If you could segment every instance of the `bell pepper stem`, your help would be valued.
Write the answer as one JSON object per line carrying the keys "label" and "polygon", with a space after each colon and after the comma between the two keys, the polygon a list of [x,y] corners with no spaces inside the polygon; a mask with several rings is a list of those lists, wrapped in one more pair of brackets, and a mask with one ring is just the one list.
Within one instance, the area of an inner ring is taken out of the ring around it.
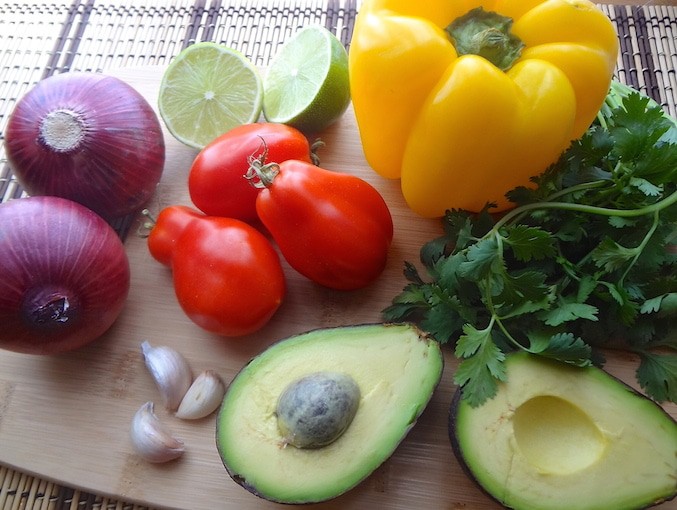
{"label": "bell pepper stem", "polygon": [[477,7],[464,15],[454,20],[446,29],[453,44],[459,56],[472,54],[480,56],[486,59],[503,71],[510,69],[519,58],[525,45],[511,30],[513,20],[496,12],[486,11],[481,7]]}

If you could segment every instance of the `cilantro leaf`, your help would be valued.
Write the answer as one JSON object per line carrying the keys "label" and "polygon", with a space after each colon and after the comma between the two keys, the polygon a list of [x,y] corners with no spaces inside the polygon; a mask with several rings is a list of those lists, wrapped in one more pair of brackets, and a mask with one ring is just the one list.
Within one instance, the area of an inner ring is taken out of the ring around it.
{"label": "cilantro leaf", "polygon": [[646,390],[649,395],[659,402],[669,401],[673,402],[677,402],[677,355],[662,355],[652,354],[644,352],[640,354],[641,358],[640,364],[637,370],[637,378],[642,388]]}
{"label": "cilantro leaf", "polygon": [[597,280],[593,277],[589,275],[585,275],[578,283],[578,288],[576,294],[576,301],[580,303],[585,302],[595,289],[597,286]]}
{"label": "cilantro leaf", "polygon": [[466,278],[480,280],[487,276],[500,271],[502,261],[498,249],[496,237],[492,236],[483,239],[469,247],[467,251],[466,260],[460,264],[458,270],[460,275]]}
{"label": "cilantro leaf", "polygon": [[632,298],[626,287],[618,284],[612,284],[606,283],[605,287],[609,290],[609,294],[617,305],[616,307],[609,307],[608,313],[613,315],[624,324],[631,325],[635,322],[636,317],[639,312],[640,304]]}
{"label": "cilantro leaf", "polygon": [[660,109],[653,108],[649,106],[650,99],[637,93],[632,93],[624,100],[622,106],[613,112],[613,124],[609,131],[615,142],[614,151],[623,159],[631,160],[638,159],[645,152],[651,149],[666,132],[671,128],[672,124]]}
{"label": "cilantro leaf", "polygon": [[561,302],[557,307],[546,311],[539,313],[539,317],[546,325],[553,326],[558,326],[566,322],[581,319],[585,319],[594,321],[598,320],[597,315],[599,311],[596,307],[589,304],[577,302]]}
{"label": "cilantro leaf", "polygon": [[505,273],[502,280],[503,284],[501,292],[492,299],[495,311],[503,318],[509,317],[514,317],[522,313],[532,312],[546,308],[550,301],[550,290],[549,286],[545,284],[546,274],[535,271],[526,271],[516,275]]}
{"label": "cilantro leaf", "polygon": [[454,244],[457,249],[461,249],[468,245],[469,241],[474,237],[472,231],[473,227],[473,223],[471,214],[465,211],[456,211],[449,211],[445,217],[444,224],[445,236],[446,238],[455,240]]}
{"label": "cilantro leaf", "polygon": [[661,194],[663,189],[661,185],[656,185],[646,179],[637,177],[630,178],[630,185],[636,188],[643,193],[648,196],[657,197]]}
{"label": "cilantro leaf", "polygon": [[[651,309],[647,308],[647,306],[643,306],[640,311],[643,313],[647,313],[650,311],[654,311],[666,316],[677,316],[677,292],[670,292],[651,300],[647,300],[645,304],[651,303]],[[656,299],[660,299],[659,303],[654,302]]]}
{"label": "cilantro leaf", "polygon": [[429,312],[421,323],[422,327],[436,338],[442,343],[448,342],[454,336],[458,336],[454,333],[460,330],[468,317],[466,317],[458,297],[449,295],[443,291],[439,291],[432,296],[430,300],[431,307]]}
{"label": "cilantro leaf", "polygon": [[647,300],[641,305],[640,309],[640,313],[646,314],[650,313],[654,313],[659,311],[664,298],[667,296],[665,295],[661,295]]}
{"label": "cilantro leaf", "polygon": [[517,225],[509,230],[505,240],[511,247],[516,258],[521,261],[528,262],[533,259],[542,259],[547,257],[551,257],[555,254],[554,245],[554,241],[548,232],[540,228],[523,225]]}
{"label": "cilantro leaf", "polygon": [[409,284],[394,300],[392,304],[383,311],[384,320],[388,322],[397,322],[409,319],[413,316],[420,313],[424,314],[429,305],[427,300],[428,290],[425,286]]}
{"label": "cilantro leaf", "polygon": [[405,277],[408,281],[415,283],[413,284],[423,285],[424,283],[420,276],[416,267],[412,263],[405,262],[405,267],[403,273]]}
{"label": "cilantro leaf", "polygon": [[432,268],[436,262],[443,258],[448,248],[448,239],[445,237],[441,237],[430,241],[423,246],[420,251],[420,259],[426,266]]}
{"label": "cilantro leaf", "polygon": [[559,333],[549,337],[546,342],[541,339],[541,341],[530,345],[530,351],[541,355],[571,364],[582,367],[591,365],[592,348],[581,339],[570,333]]}
{"label": "cilantro leaf", "polygon": [[498,381],[506,381],[506,374],[504,365],[505,355],[492,340],[490,330],[478,330],[470,325],[465,325],[463,329],[464,335],[459,338],[455,352],[456,356],[462,359],[454,376],[455,383],[462,387],[463,394],[471,406],[476,407],[495,395],[498,387]]}
{"label": "cilantro leaf", "polygon": [[605,271],[612,272],[622,267],[635,256],[636,250],[622,246],[615,241],[609,238],[605,238],[600,243],[596,249],[594,249],[591,255],[598,267],[603,267]]}
{"label": "cilantro leaf", "polygon": [[634,175],[644,179],[655,185],[663,185],[677,182],[677,151],[674,149],[677,142],[677,127],[670,131],[674,133],[675,141],[668,143],[660,143],[651,150],[646,152],[643,157],[636,161]]}

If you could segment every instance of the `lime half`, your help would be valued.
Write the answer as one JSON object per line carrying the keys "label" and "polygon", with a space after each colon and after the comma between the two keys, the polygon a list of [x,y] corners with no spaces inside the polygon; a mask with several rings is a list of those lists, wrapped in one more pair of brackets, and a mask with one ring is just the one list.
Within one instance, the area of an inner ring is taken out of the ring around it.
{"label": "lime half", "polygon": [[348,70],[348,55],[342,43],[328,30],[321,26],[310,25],[300,30],[284,43],[272,60],[264,79],[264,89],[263,112],[267,121],[288,124],[305,132],[319,132],[336,120],[344,113],[350,102],[350,92]]}
{"label": "lime half", "polygon": [[253,64],[242,53],[226,46],[210,42],[199,42],[188,47],[178,54],[168,66],[161,81],[158,100],[159,112],[171,134],[180,141],[189,146],[200,149],[220,135],[237,126],[257,121],[262,111],[263,88],[261,76]]}

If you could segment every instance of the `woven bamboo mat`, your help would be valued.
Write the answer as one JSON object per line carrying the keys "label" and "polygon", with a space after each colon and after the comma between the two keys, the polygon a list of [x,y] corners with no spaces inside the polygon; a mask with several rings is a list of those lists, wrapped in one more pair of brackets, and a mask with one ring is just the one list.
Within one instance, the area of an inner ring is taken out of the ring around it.
{"label": "woven bamboo mat", "polygon": [[[0,2],[0,143],[10,114],[18,99],[39,80],[53,74],[71,71],[103,71],[124,66],[165,65],[186,46],[198,41],[210,40],[224,43],[240,50],[258,66],[265,66],[280,44],[300,26],[313,23],[321,24],[332,30],[348,47],[355,17],[362,0],[146,0],[113,0],[33,1]],[[617,68],[618,79],[653,97],[673,116],[677,116],[677,7],[674,0],[660,0],[661,5],[636,6],[601,4],[602,9],[616,24],[621,47]],[[0,466],[0,510],[17,509],[93,509],[137,509],[147,508],[86,493]],[[23,192],[6,163],[4,149],[0,147],[0,202],[21,196]]]}

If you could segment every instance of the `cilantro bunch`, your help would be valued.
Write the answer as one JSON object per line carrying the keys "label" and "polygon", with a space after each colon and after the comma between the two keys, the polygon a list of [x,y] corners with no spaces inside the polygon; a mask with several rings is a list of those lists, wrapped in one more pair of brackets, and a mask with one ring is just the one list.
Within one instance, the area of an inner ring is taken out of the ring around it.
{"label": "cilantro bunch", "polygon": [[443,220],[444,235],[423,245],[420,258],[428,276],[424,279],[414,265],[406,261],[404,274],[409,282],[383,313],[385,321],[413,321],[442,343],[453,342],[460,363],[454,377],[470,404],[477,407],[496,393],[498,381],[506,380],[503,362],[507,353],[520,349],[579,366],[604,365],[599,347],[627,349],[641,356],[636,378],[648,395],[658,401],[677,400],[677,124],[651,99],[615,81],[596,122],[581,139],[575,141],[547,171],[533,179],[533,188],[516,188],[507,195],[516,207],[502,216],[491,214],[491,203],[479,215],[459,210],[448,211]]}

